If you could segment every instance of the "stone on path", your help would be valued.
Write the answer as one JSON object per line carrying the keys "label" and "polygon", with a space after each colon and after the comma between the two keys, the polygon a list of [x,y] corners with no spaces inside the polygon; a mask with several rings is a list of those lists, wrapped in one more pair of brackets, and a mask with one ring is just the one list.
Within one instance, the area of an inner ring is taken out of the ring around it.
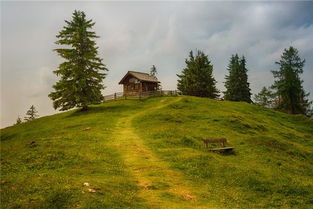
{"label": "stone on path", "polygon": [[84,183],[83,184],[83,185],[89,187],[90,185],[90,183],[86,182]]}

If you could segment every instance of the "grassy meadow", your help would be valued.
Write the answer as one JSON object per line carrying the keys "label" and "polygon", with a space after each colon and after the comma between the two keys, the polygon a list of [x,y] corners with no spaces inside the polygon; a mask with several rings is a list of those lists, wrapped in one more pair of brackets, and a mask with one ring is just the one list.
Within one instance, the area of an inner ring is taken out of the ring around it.
{"label": "grassy meadow", "polygon": [[[214,208],[218,209],[285,208],[311,209],[313,204],[313,121],[301,115],[289,115],[249,104],[238,102],[219,101],[203,98],[179,96],[180,97],[161,97],[142,100],[127,100],[113,101],[93,106],[86,113],[75,110],[37,119],[33,121],[10,127],[1,130],[1,208],[44,208],[48,209],[75,208]],[[221,153],[211,152],[205,149],[201,139],[227,137],[228,145],[236,148],[230,153]]]}

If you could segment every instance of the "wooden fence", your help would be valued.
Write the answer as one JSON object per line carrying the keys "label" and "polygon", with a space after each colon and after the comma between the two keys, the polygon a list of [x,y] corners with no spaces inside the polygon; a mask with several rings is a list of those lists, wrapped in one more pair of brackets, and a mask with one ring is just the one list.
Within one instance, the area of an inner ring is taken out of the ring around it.
{"label": "wooden fence", "polygon": [[122,92],[116,92],[116,93],[104,96],[103,102],[104,101],[116,100],[125,99],[142,99],[150,97],[163,96],[175,96],[179,95],[179,92],[176,90],[160,90],[158,91],[137,92],[134,92],[125,94]]}

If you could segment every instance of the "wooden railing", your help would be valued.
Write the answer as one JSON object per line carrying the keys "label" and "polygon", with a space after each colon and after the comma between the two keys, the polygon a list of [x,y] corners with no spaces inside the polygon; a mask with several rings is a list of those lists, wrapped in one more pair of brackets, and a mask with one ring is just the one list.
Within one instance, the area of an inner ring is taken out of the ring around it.
{"label": "wooden railing", "polygon": [[159,96],[175,96],[179,95],[179,92],[176,90],[159,90],[157,91],[136,92],[126,93],[121,92],[117,92],[113,94],[107,95],[105,95],[103,100],[104,102],[106,101],[124,99],[142,99],[150,97]]}

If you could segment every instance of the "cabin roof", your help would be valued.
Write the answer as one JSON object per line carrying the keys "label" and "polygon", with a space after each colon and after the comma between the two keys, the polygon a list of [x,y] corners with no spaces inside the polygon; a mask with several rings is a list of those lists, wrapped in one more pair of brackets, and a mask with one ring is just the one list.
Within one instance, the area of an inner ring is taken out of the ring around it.
{"label": "cabin roof", "polygon": [[125,79],[126,79],[128,75],[131,75],[141,81],[151,82],[155,83],[159,83],[161,82],[156,79],[156,78],[152,76],[147,73],[132,71],[128,71],[124,77],[123,77],[119,83],[119,84],[123,84]]}

